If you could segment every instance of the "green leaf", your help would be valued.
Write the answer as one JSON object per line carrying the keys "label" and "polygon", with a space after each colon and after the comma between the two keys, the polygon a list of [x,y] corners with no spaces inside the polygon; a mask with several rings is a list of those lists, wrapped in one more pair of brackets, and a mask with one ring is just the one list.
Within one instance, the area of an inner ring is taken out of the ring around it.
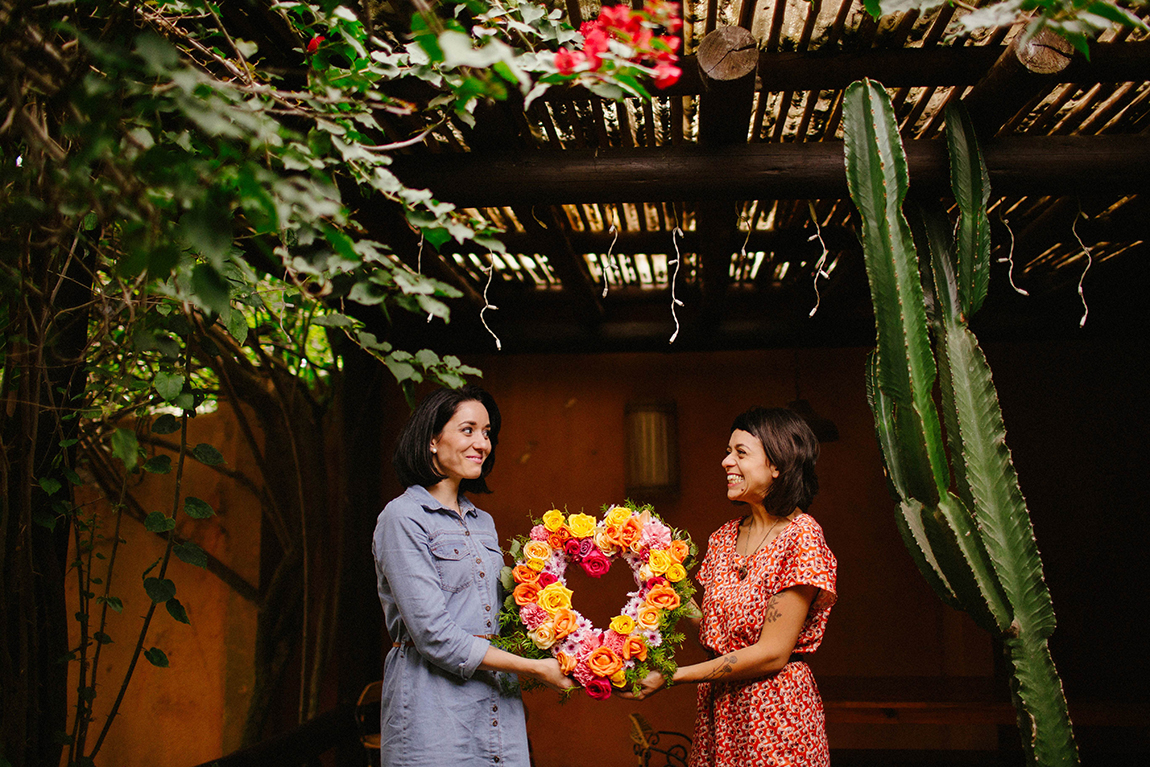
{"label": "green leaf", "polygon": [[191,454],[195,459],[204,464],[210,466],[222,465],[226,462],[222,454],[214,447],[206,443],[199,443],[192,449]]}
{"label": "green leaf", "polygon": [[180,232],[187,244],[208,258],[212,265],[217,269],[222,267],[225,257],[230,253],[232,242],[231,220],[225,209],[209,202],[204,202],[185,213],[180,220]]}
{"label": "green leaf", "polygon": [[104,603],[106,604],[117,613],[122,613],[123,609],[122,601],[120,598],[111,596],[105,597],[97,597],[97,603]]}
{"label": "green leaf", "polygon": [[145,462],[143,466],[144,471],[157,474],[168,474],[172,469],[171,457],[167,455],[156,455]]}
{"label": "green leaf", "polygon": [[229,307],[230,288],[225,278],[221,276],[219,272],[209,264],[202,263],[196,265],[192,272],[191,287],[195,298],[205,308],[217,314],[221,314]]}
{"label": "green leaf", "polygon": [[203,549],[193,542],[187,541],[173,546],[173,553],[182,561],[197,567],[206,568],[208,563],[207,556]]}
{"label": "green leaf", "polygon": [[190,621],[186,611],[182,604],[176,598],[172,598],[166,601],[165,606],[169,614],[176,620],[182,623],[190,625]]}
{"label": "green leaf", "polygon": [[206,519],[214,516],[215,512],[209,504],[198,498],[190,496],[187,496],[184,501],[184,511],[190,518],[197,519]]}
{"label": "green leaf", "polygon": [[164,435],[174,433],[180,430],[180,420],[171,414],[166,413],[161,415],[152,423],[151,430],[154,434]]}
{"label": "green leaf", "polygon": [[38,484],[45,493],[50,496],[53,495],[61,489],[62,485],[58,480],[49,477],[45,477],[38,480]]}
{"label": "green leaf", "polygon": [[160,533],[167,532],[175,528],[176,525],[175,520],[161,512],[150,512],[144,522],[145,527],[149,532]]}
{"label": "green leaf", "polygon": [[58,517],[37,505],[32,511],[32,520],[34,524],[54,532]]}
{"label": "green leaf", "polygon": [[182,391],[185,379],[183,375],[174,373],[157,372],[153,380],[153,385],[158,393],[164,400],[169,402],[175,399]]}
{"label": "green leaf", "polygon": [[223,313],[224,322],[229,334],[241,345],[245,342],[248,334],[249,328],[247,321],[242,311],[237,306],[229,306],[228,310]]}
{"label": "green leaf", "polygon": [[75,486],[83,485],[83,481],[79,475],[75,471],[67,467],[63,467],[62,472],[66,480],[71,484]]}
{"label": "green leaf", "polygon": [[174,582],[166,578],[148,577],[144,579],[144,588],[147,594],[152,601],[157,604],[165,602],[175,596],[176,588]]}
{"label": "green leaf", "polygon": [[169,667],[169,661],[165,653],[158,648],[153,647],[143,653],[146,659],[154,666],[161,668],[165,668]]}
{"label": "green leaf", "polygon": [[98,631],[93,634],[93,638],[100,644],[110,644],[114,642],[111,637],[102,631]]}
{"label": "green leaf", "polygon": [[121,428],[115,430],[111,436],[111,446],[113,455],[122,461],[128,471],[132,471],[138,463],[138,442],[134,432]]}

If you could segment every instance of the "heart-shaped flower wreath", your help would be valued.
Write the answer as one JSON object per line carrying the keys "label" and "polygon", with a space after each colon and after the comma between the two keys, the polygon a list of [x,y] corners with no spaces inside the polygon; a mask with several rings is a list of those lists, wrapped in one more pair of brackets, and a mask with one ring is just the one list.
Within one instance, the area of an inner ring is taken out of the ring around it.
{"label": "heart-shaped flower wreath", "polygon": [[[609,699],[613,688],[634,688],[654,668],[670,678],[675,669],[674,650],[684,639],[675,629],[678,620],[690,612],[695,589],[686,575],[696,560],[697,548],[687,534],[667,526],[648,505],[640,507],[628,500],[624,505],[605,506],[602,520],[580,512],[569,516],[554,508],[535,521],[529,535],[514,539],[509,549],[516,566],[502,568],[502,584],[509,593],[500,616],[501,637],[498,646],[525,657],[556,657],[563,672],[573,677],[594,699]],[[628,594],[628,602],[605,630],[596,627],[571,606],[572,590],[568,588],[565,575],[570,562],[578,564],[589,577],[601,577],[619,556],[630,566],[638,588]]]}

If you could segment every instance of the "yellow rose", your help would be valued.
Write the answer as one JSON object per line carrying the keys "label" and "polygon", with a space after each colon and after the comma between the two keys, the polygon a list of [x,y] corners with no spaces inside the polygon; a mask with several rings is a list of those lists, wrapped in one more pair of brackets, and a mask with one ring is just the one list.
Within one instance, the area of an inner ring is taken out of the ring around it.
{"label": "yellow rose", "polygon": [[583,513],[579,513],[569,516],[567,524],[568,528],[574,537],[581,538],[589,537],[594,532],[596,524],[595,518],[589,515]]}
{"label": "yellow rose", "polygon": [[679,582],[686,578],[687,573],[684,567],[678,563],[674,563],[669,567],[668,567],[665,574],[669,582]]}
{"label": "yellow rose", "polygon": [[533,540],[526,543],[523,551],[526,559],[536,559],[545,560],[549,558],[551,554],[551,548],[546,542]]}
{"label": "yellow rose", "polygon": [[542,520],[545,528],[551,532],[556,532],[561,528],[564,522],[564,518],[563,513],[556,509],[548,510],[543,516]]}
{"label": "yellow rose", "polygon": [[610,625],[611,630],[625,636],[629,634],[633,631],[635,623],[631,617],[624,615],[619,615],[612,618]]}
{"label": "yellow rose", "polygon": [[553,614],[561,608],[571,608],[571,597],[573,592],[560,582],[555,582],[545,587],[539,591],[538,598],[538,605],[548,612]]}
{"label": "yellow rose", "polygon": [[541,559],[525,559],[525,565],[530,568],[536,571],[542,571],[546,564],[546,561]]}
{"label": "yellow rose", "polygon": [[613,686],[620,688],[624,687],[626,683],[626,679],[625,670],[621,668],[621,669],[609,677],[610,680]]}
{"label": "yellow rose", "polygon": [[534,629],[527,632],[528,636],[537,647],[541,649],[548,649],[554,645],[558,640],[554,626],[551,621],[546,621],[538,626]]}
{"label": "yellow rose", "polygon": [[607,524],[611,525],[620,526],[631,516],[631,512],[626,507],[616,506],[610,509],[606,514],[604,518]]}
{"label": "yellow rose", "polygon": [[636,623],[644,629],[649,630],[653,630],[658,629],[660,621],[661,611],[660,609],[649,604],[644,604],[637,610]]}
{"label": "yellow rose", "polygon": [[653,573],[660,575],[666,572],[668,568],[672,563],[672,559],[665,549],[651,549],[647,563]]}

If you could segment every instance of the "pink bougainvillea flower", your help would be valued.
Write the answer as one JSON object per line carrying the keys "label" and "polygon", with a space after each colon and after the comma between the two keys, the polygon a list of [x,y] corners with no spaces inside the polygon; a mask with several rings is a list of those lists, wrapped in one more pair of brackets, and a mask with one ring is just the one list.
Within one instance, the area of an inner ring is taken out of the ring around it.
{"label": "pink bougainvillea flower", "polygon": [[660,62],[656,68],[654,81],[657,88],[663,89],[675,84],[678,80],[681,74],[681,68],[668,63]]}
{"label": "pink bougainvillea flower", "polygon": [[584,59],[584,54],[579,51],[573,51],[563,48],[556,53],[555,60],[556,67],[561,74],[566,75],[572,74],[574,70]]}
{"label": "pink bougainvillea flower", "polygon": [[317,50],[321,42],[323,42],[326,38],[321,35],[315,35],[309,42],[307,46],[307,53],[312,54]]}

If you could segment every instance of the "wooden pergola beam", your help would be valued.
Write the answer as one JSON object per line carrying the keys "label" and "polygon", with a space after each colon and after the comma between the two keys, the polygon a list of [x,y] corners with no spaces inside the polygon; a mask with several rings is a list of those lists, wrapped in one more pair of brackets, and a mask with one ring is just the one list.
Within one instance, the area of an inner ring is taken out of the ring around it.
{"label": "wooden pergola beam", "polygon": [[[604,154],[597,150],[523,151],[516,153],[464,153],[396,157],[391,168],[411,188],[431,188],[439,199],[470,207],[492,207],[508,205],[688,201],[735,201],[759,199],[840,199],[848,197],[841,141],[787,144],[755,144],[713,148],[685,145],[674,147],[616,149]],[[1150,142],[1142,135],[1003,137],[986,142],[983,151],[994,193],[1006,195],[1118,195],[1150,192]],[[918,191],[949,189],[947,149],[942,140],[905,141],[911,184]]]}
{"label": "wooden pergola beam", "polygon": [[[838,90],[865,76],[882,83],[887,87],[972,86],[981,81],[1008,47],[1000,45],[891,49],[870,49],[850,52],[817,50],[806,52],[784,51],[759,51],[757,89],[770,91]],[[1150,80],[1150,41],[1092,44],[1090,61],[1076,55],[1066,68],[1049,76],[1051,83],[1074,83],[1087,85],[1103,82],[1138,82]],[[654,96],[683,96],[703,94],[704,87],[694,55],[681,59],[682,76],[677,84],[665,89],[650,89]],[[592,94],[581,88],[552,88],[542,98],[547,101],[586,98]]]}

